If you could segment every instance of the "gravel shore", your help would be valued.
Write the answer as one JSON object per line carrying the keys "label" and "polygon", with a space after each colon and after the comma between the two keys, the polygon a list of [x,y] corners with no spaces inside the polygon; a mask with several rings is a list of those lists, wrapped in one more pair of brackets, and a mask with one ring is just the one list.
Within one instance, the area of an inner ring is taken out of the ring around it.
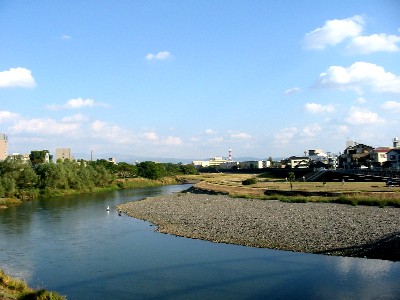
{"label": "gravel shore", "polygon": [[231,198],[224,195],[215,195],[184,193],[179,193],[171,195],[155,197],[120,205],[116,208],[133,217],[151,222],[156,225],[159,232],[222,243],[227,243],[266,248],[304,252],[387,259],[400,261],[400,208],[384,208],[365,206],[353,206],[341,204],[317,203],[288,203],[272,200],[263,200]]}

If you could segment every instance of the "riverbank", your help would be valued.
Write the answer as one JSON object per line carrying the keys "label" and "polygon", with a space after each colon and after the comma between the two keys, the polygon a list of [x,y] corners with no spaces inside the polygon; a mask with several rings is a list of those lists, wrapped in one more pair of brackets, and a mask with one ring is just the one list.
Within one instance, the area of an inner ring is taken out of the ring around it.
{"label": "riverbank", "polygon": [[385,259],[400,261],[400,208],[388,207],[384,208],[367,206],[357,206],[329,203],[287,203],[274,200],[267,200],[232,198],[226,195],[217,195],[186,193],[173,194],[175,195],[162,196],[119,205],[118,209],[133,217],[149,221],[155,224],[159,232],[220,243],[229,243],[257,247],[302,252]]}
{"label": "riverbank", "polygon": [[48,291],[44,289],[33,289],[29,287],[24,281],[14,278],[6,274],[0,269],[0,299],[5,300],[27,299],[46,300],[62,300],[66,298],[54,292]]}

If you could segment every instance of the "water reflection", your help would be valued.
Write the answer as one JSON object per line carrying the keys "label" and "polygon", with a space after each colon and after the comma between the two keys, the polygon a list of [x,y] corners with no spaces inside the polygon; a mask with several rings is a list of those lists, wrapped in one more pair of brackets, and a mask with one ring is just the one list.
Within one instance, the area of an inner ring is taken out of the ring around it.
{"label": "water reflection", "polygon": [[[387,261],[334,257],[251,248],[234,245],[219,244],[156,233],[150,223],[119,215],[113,208],[118,204],[150,196],[177,191],[186,188],[181,186],[137,190],[126,190],[92,195],[72,196],[59,199],[31,201],[19,207],[0,212],[0,266],[12,274],[22,277],[34,286],[42,286],[66,294],[69,299],[160,299],[221,298],[240,299],[249,298],[344,299],[370,299],[383,296],[387,299],[396,299],[400,292],[400,263]],[[109,212],[105,211],[107,206],[111,208]]]}

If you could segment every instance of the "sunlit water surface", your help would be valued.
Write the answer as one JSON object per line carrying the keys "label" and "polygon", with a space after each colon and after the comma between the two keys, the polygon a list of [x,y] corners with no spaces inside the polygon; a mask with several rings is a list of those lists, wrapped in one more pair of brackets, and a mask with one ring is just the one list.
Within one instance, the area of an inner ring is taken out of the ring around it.
{"label": "sunlit water surface", "polygon": [[[157,233],[152,224],[123,215],[119,216],[114,207],[119,204],[152,196],[176,192],[189,187],[184,185],[131,190],[31,201],[14,208],[0,210],[0,267],[10,274],[25,279],[32,287],[41,287],[57,291],[71,299],[255,299],[263,298],[278,299],[400,299],[400,262],[336,257],[252,248],[234,245],[218,244]],[[112,208],[107,212],[106,206]]]}

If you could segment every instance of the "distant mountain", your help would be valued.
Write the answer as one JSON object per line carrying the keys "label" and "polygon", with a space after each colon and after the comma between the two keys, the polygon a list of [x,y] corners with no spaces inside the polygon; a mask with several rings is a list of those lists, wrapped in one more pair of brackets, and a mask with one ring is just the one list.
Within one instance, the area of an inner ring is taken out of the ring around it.
{"label": "distant mountain", "polygon": [[[137,161],[141,162],[146,161],[151,161],[165,163],[177,163],[188,164],[195,160],[201,160],[205,161],[211,158],[197,158],[191,159],[177,158],[155,157],[138,156],[125,154],[115,153],[105,153],[99,154],[95,153],[97,154],[93,154],[93,160],[115,158],[116,162],[134,163]],[[268,158],[244,157],[233,158],[233,160],[238,162],[245,161],[254,161],[265,160]],[[90,154],[86,153],[74,153],[73,155],[75,159],[80,159],[89,160],[91,159]]]}
{"label": "distant mountain", "polygon": [[[134,163],[137,161],[141,162],[146,161],[150,161],[166,163],[179,163],[186,164],[190,163],[194,160],[192,159],[171,158],[159,157],[149,157],[132,155],[116,153],[104,153],[100,154],[93,154],[92,160],[104,159],[108,160],[110,158],[114,158],[118,162]],[[80,159],[89,160],[91,159],[90,154],[84,153],[74,153],[73,155],[75,159]]]}

